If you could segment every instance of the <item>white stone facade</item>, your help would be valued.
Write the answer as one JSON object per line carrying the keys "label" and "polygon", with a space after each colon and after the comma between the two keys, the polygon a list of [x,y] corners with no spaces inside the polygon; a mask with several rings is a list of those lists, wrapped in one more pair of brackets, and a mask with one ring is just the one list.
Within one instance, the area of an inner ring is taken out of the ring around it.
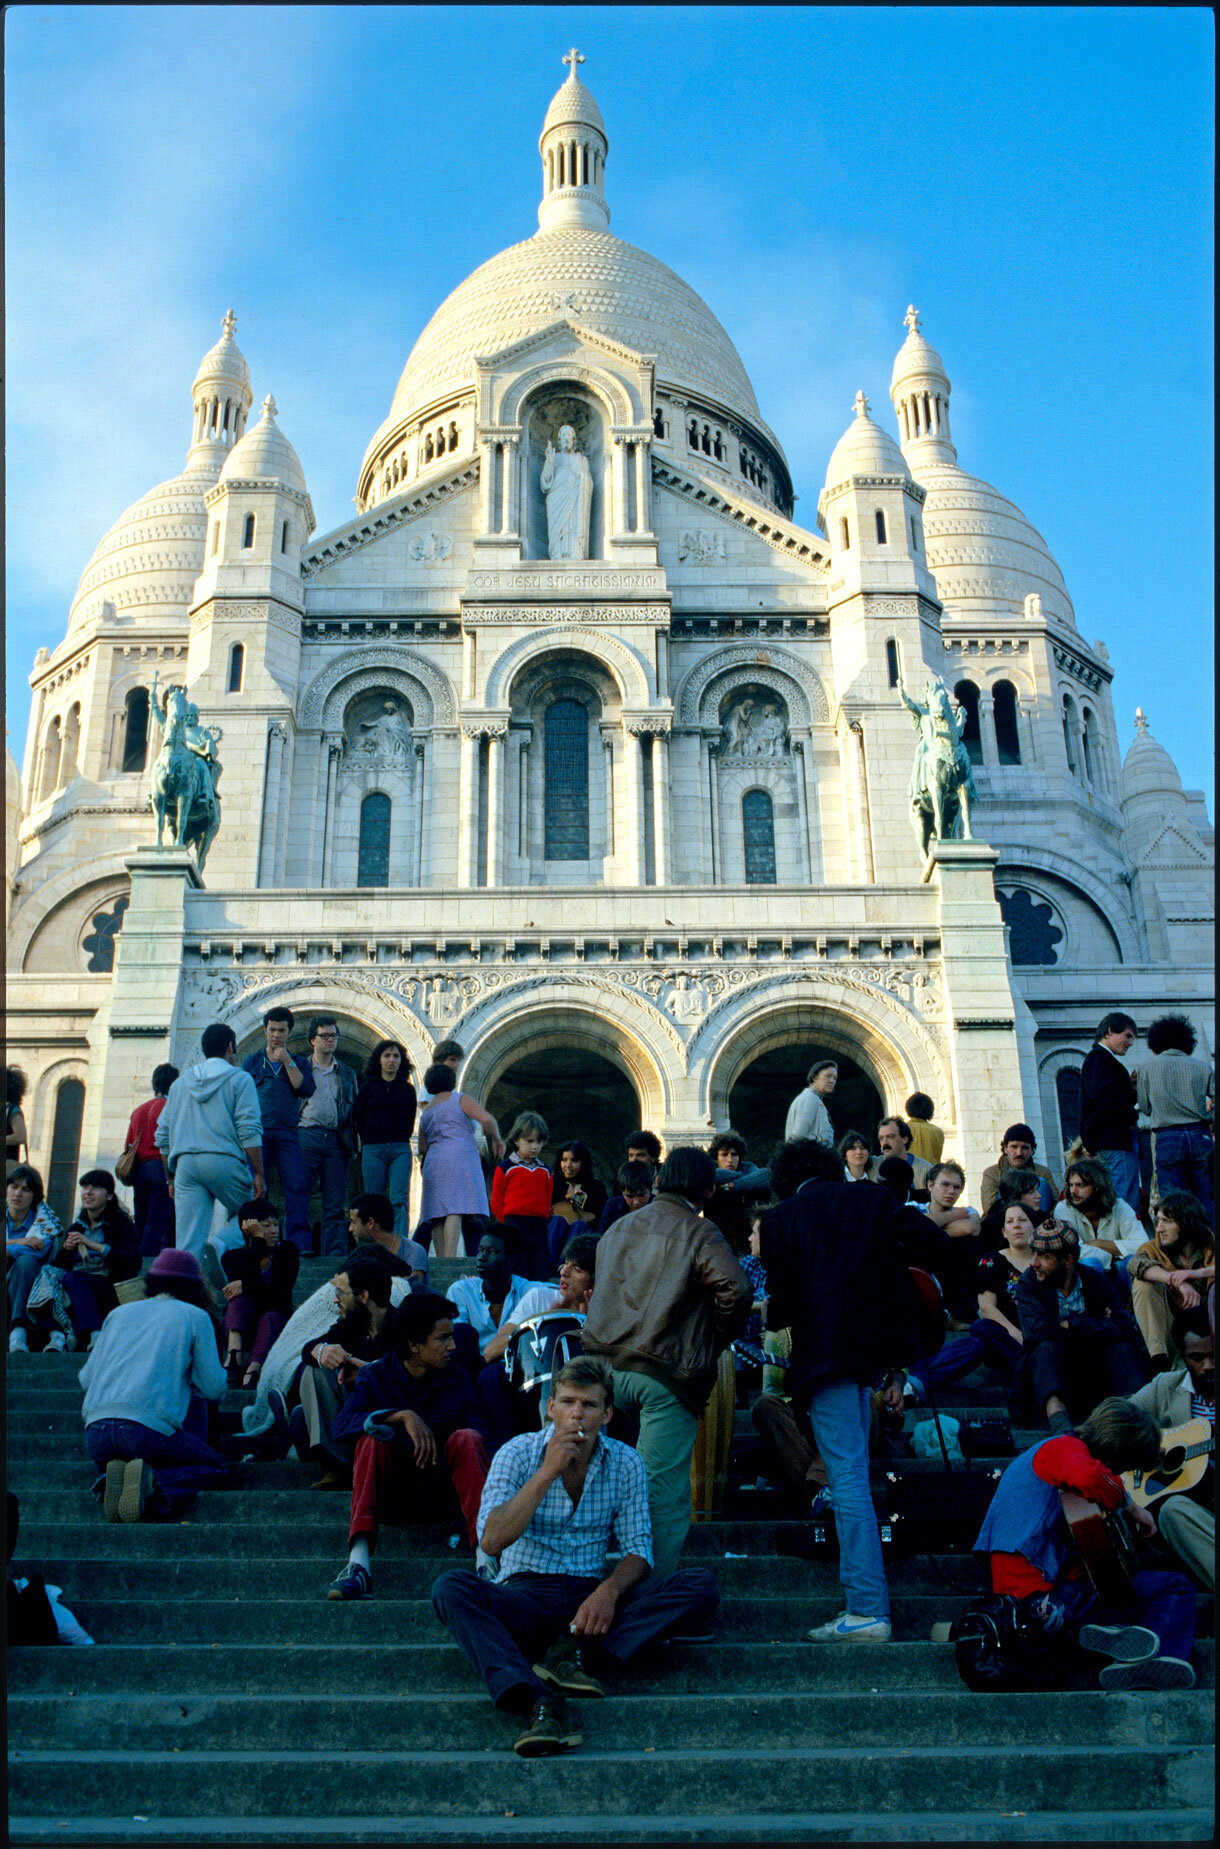
{"label": "white stone facade", "polygon": [[[1102,1012],[1184,1010],[1212,1047],[1211,824],[1142,720],[1122,761],[1104,644],[1083,642],[1059,568],[1020,510],[959,467],[949,433],[950,380],[910,312],[891,387],[899,442],[872,419],[863,395],[829,466],[816,529],[795,524],[790,472],[727,333],[665,265],[611,236],[603,181],[609,141],[589,90],[571,76],[547,112],[539,233],[477,269],[424,328],[359,470],[356,516],[319,538],[301,467],[269,401],[248,431],[251,385],[230,318],[196,378],[186,470],[129,510],[100,545],[83,578],[62,645],[38,658],[9,895],[9,1058],[28,1071],[32,1159],[48,1166],[64,1079],[85,1084],[80,1160],[112,1159],[154,1063],[190,1060],[208,1019],[232,1020],[244,1049],[270,999],[337,1010],[352,1047],[394,1036],[421,1068],[436,1038],[458,1033],[470,1051],[467,1088],[485,1097],[508,1066],[550,1046],[585,1047],[627,1074],[643,1121],[674,1141],[728,1125],[733,1084],[776,1048],[820,1046],[856,1062],[889,1110],[924,1089],[976,1184],[1006,1122],[1026,1117],[1055,1161],[1064,1141],[1057,1073],[1078,1067]],[[221,726],[223,821],[201,884],[179,852],[154,850],[147,775],[159,743],[145,703],[153,675],[185,684],[205,723]],[[970,706],[977,841],[945,843],[925,868],[907,808],[914,733],[894,682],[899,671],[913,694],[938,675]],[[570,424],[593,478],[588,560],[551,561],[540,478],[545,445]]]}

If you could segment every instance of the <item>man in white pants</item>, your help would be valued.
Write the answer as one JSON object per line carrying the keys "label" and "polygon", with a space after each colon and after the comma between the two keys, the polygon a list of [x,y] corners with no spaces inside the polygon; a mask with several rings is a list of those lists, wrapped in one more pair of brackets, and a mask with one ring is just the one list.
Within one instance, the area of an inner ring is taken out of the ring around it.
{"label": "man in white pants", "polygon": [[[177,1249],[189,1251],[201,1263],[210,1239],[219,1252],[240,1245],[243,1239],[234,1217],[238,1205],[266,1194],[262,1157],[262,1125],[256,1089],[250,1074],[236,1067],[236,1039],[231,1026],[213,1023],[202,1034],[203,1062],[187,1070],[171,1086],[155,1134],[175,1204]],[[213,1213],[218,1203],[226,1221],[213,1232]]]}

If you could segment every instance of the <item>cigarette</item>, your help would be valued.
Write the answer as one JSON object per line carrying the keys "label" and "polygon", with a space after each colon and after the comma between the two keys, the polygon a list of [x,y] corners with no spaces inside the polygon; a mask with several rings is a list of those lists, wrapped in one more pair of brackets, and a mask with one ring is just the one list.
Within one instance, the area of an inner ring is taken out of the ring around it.
{"label": "cigarette", "polygon": [[583,1441],[586,1437],[586,1433],[582,1423],[578,1429],[578,1437]]}

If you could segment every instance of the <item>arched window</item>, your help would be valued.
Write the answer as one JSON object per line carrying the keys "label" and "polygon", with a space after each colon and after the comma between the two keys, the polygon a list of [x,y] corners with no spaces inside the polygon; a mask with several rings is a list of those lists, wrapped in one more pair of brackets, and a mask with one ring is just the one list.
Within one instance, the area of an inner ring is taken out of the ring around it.
{"label": "arched window", "polygon": [[919,523],[916,516],[912,515],[910,519],[912,551],[917,552],[920,550],[920,544]]}
{"label": "arched window", "polygon": [[434,458],[434,442],[430,433],[426,438],[424,450],[424,458],[426,463],[431,462]]}
{"label": "arched window", "polygon": [[458,433],[455,421],[449,424],[449,449],[451,453],[457,450],[458,444]]}
{"label": "arched window", "polygon": [[389,885],[389,868],[391,801],[384,792],[374,791],[367,795],[361,804],[358,858],[357,885],[361,887],[384,887]]}
{"label": "arched window", "polygon": [[875,516],[876,537],[879,545],[888,545],[888,533],[885,512],[877,508]]}
{"label": "arched window", "polygon": [[75,1078],[65,1078],[57,1089],[53,1120],[50,1160],[47,1174],[46,1195],[49,1205],[65,1226],[69,1224],[74,1211],[85,1091],[84,1082]]}
{"label": "arched window", "polygon": [[232,645],[230,654],[227,687],[228,693],[237,693],[242,691],[244,668],[244,646],[239,643]]}
{"label": "arched window", "polygon": [[766,790],[754,789],[744,793],[742,807],[745,854],[745,882],[751,884],[775,884],[777,879],[774,832],[774,815],[772,798]]}
{"label": "arched window", "polygon": [[586,861],[589,856],[589,751],[588,746],[589,716],[584,704],[574,700],[559,700],[550,705],[545,716],[544,777],[545,859]]}
{"label": "arched window", "polygon": [[245,517],[243,536],[243,549],[249,549],[254,546],[255,528],[255,515],[251,513]]}
{"label": "arched window", "polygon": [[53,718],[48,726],[44,741],[40,790],[40,799],[44,800],[52,796],[58,786],[61,751],[61,722],[58,715]]}
{"label": "arched window", "polygon": [[61,784],[66,785],[75,777],[77,770],[81,712],[80,703],[74,703],[69,709],[64,728],[60,778]]}
{"label": "arched window", "polygon": [[888,683],[891,688],[895,688],[899,685],[900,677],[900,663],[899,646],[895,638],[888,638],[886,644],[886,655],[888,679]]}
{"label": "arched window", "polygon": [[993,693],[994,726],[998,760],[1001,765],[1015,765],[1021,762],[1016,690],[1010,682],[1002,680],[994,684]]}
{"label": "arched window", "polygon": [[145,687],[135,687],[128,692],[125,703],[123,746],[121,768],[123,772],[142,772],[146,764],[150,713],[149,692]]}
{"label": "arched window", "polygon": [[654,430],[654,436],[658,438],[664,438],[665,432],[663,414],[659,407],[654,412],[653,426]]}
{"label": "arched window", "polygon": [[1080,1131],[1082,1089],[1080,1068],[1060,1068],[1054,1078],[1059,1111],[1062,1146],[1066,1149],[1076,1140]]}
{"label": "arched window", "polygon": [[[688,421],[687,430],[687,436],[688,446],[692,449],[697,449],[698,445],[698,425],[696,419],[692,418]],[[744,460],[743,462],[743,472],[744,470]]]}
{"label": "arched window", "polygon": [[971,680],[963,680],[954,687],[954,696],[966,714],[966,724],[962,737],[971,765],[981,764],[983,760],[979,712],[979,689]]}
{"label": "arched window", "polygon": [[1066,755],[1069,771],[1075,775],[1080,776],[1079,755],[1077,747],[1077,715],[1075,705],[1070,695],[1065,694],[1063,698],[1063,729]]}
{"label": "arched window", "polygon": [[721,432],[717,430],[713,433],[712,452],[717,460],[723,460],[723,445]]}
{"label": "arched window", "polygon": [[841,517],[839,523],[840,546],[843,551],[850,550],[851,542],[849,522],[846,517]]}
{"label": "arched window", "polygon": [[701,442],[701,447],[704,454],[711,454],[711,443],[709,427],[705,424],[702,429]]}
{"label": "arched window", "polygon": [[1098,765],[1098,755],[1096,745],[1096,724],[1094,716],[1090,709],[1086,707],[1082,712],[1082,750],[1085,776],[1088,782],[1094,785],[1099,785]]}
{"label": "arched window", "polygon": [[91,973],[110,973],[114,967],[116,940],[120,932],[124,915],[129,905],[129,895],[123,894],[115,901],[112,909],[94,914],[91,920],[92,930],[82,939],[82,948],[88,955],[86,969]]}
{"label": "arched window", "polygon": [[1050,905],[1020,887],[1007,894],[997,894],[1002,915],[1009,932],[1009,947],[1012,964],[1024,966],[1053,965],[1058,961],[1057,945],[1062,941],[1064,933],[1053,921]]}

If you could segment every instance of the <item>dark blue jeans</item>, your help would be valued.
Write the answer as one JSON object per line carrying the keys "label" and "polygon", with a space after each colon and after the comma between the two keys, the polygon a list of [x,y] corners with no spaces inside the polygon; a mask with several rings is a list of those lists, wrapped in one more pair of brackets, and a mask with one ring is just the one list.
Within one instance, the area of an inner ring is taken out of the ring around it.
{"label": "dark blue jeans", "polygon": [[1214,1159],[1214,1136],[1205,1124],[1199,1123],[1165,1128],[1154,1132],[1157,1188],[1160,1197],[1173,1190],[1186,1190],[1196,1195],[1204,1207],[1210,1222],[1214,1223],[1214,1194],[1212,1170]]}
{"label": "dark blue jeans", "polygon": [[337,1129],[303,1126],[299,1133],[307,1197],[315,1176],[318,1180],[322,1206],[321,1251],[324,1256],[345,1257],[348,1249],[348,1237],[345,1211],[348,1182],[349,1158],[342,1139]]}
{"label": "dark blue jeans", "polygon": [[1058,1582],[1050,1592],[1030,1595],[1026,1604],[1048,1635],[1075,1631],[1086,1622],[1109,1624],[1141,1624],[1155,1632],[1160,1641],[1158,1655],[1189,1661],[1195,1633],[1197,1594],[1189,1580],[1181,1573],[1149,1570],[1137,1572],[1132,1581],[1136,1596],[1134,1604],[1107,1608],[1087,1578]]}
{"label": "dark blue jeans", "polygon": [[279,1177],[285,1200],[284,1234],[306,1254],[312,1251],[312,1233],[308,1217],[308,1192],[305,1167],[298,1131],[294,1129],[264,1128],[262,1142],[264,1174],[269,1180],[273,1167]]}
{"label": "dark blue jeans", "polygon": [[935,1356],[912,1363],[909,1369],[910,1376],[936,1387],[956,1381],[984,1362],[1006,1376],[1010,1375],[1022,1348],[1003,1326],[991,1319],[979,1318],[971,1324],[969,1332],[944,1345]]}
{"label": "dark blue jeans", "polygon": [[[503,1709],[524,1708],[548,1692],[530,1666],[566,1628],[576,1610],[600,1582],[596,1577],[518,1573],[491,1584],[466,1571],[454,1570],[441,1575],[432,1588],[433,1609],[482,1677],[493,1702]],[[710,1571],[702,1568],[690,1568],[639,1582],[619,1599],[612,1628],[596,1642],[613,1660],[624,1662],[648,1643],[682,1629],[704,1629],[719,1607],[721,1593]]]}
{"label": "dark blue jeans", "polygon": [[156,1491],[149,1505],[151,1513],[165,1520],[177,1519],[199,1489],[224,1486],[230,1475],[224,1459],[206,1442],[207,1406],[201,1398],[192,1394],[183,1428],[168,1436],[132,1420],[98,1420],[85,1427],[85,1450],[101,1472],[112,1459],[143,1459],[155,1472]]}
{"label": "dark blue jeans", "polygon": [[134,1219],[143,1257],[154,1257],[167,1246],[173,1246],[175,1233],[174,1204],[170,1196],[162,1162],[159,1156],[155,1159],[142,1161],[137,1165],[132,1181],[134,1200]]}

